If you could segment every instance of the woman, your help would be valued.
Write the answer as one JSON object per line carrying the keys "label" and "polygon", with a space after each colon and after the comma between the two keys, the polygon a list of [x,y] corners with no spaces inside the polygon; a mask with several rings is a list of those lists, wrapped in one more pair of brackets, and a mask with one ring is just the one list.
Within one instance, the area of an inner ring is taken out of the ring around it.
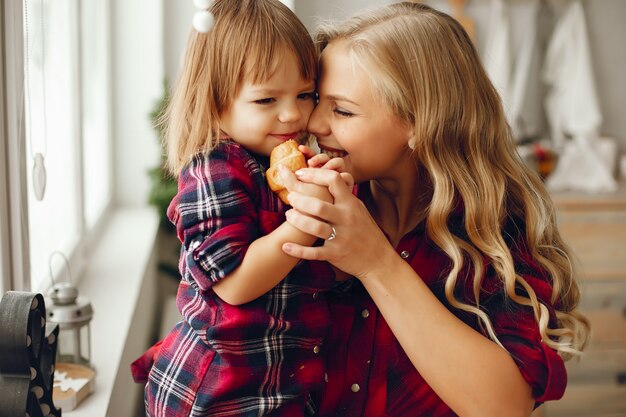
{"label": "woman", "polygon": [[[297,258],[328,260],[336,267],[354,277],[337,288],[331,302],[334,329],[325,344],[329,357],[326,386],[318,401],[319,415],[366,416],[528,416],[539,403],[560,398],[567,382],[563,360],[580,353],[588,340],[589,322],[575,311],[580,294],[571,269],[570,254],[557,229],[553,207],[541,181],[517,156],[498,96],[483,69],[469,37],[455,20],[426,6],[402,2],[365,12],[336,26],[322,26],[317,37],[321,52],[320,100],[308,124],[325,154],[311,158],[310,165],[340,170],[306,168],[294,176],[283,169],[293,209],[286,214],[289,224],[326,240],[323,246],[307,247],[293,243],[284,244],[283,251]],[[333,205],[297,192],[305,182],[328,186],[335,200]],[[352,181],[359,185],[353,195]]]}

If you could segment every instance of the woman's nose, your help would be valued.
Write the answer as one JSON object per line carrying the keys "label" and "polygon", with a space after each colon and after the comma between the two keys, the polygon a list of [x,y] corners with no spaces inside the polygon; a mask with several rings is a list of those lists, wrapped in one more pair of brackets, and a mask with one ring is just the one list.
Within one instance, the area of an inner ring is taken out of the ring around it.
{"label": "woman's nose", "polygon": [[318,104],[318,105],[313,111],[310,117],[308,122],[307,129],[310,133],[317,137],[326,136],[330,134],[329,124],[327,122],[325,117],[325,113],[322,105]]}

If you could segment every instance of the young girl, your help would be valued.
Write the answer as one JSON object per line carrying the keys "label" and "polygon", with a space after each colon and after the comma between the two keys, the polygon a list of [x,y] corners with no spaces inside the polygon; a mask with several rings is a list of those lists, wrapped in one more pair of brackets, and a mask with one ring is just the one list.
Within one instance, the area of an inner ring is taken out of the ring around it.
{"label": "young girl", "polygon": [[[181,76],[170,103],[167,116],[168,162],[172,172],[179,176],[179,189],[168,210],[168,216],[175,225],[182,245],[179,267],[182,277],[177,296],[177,305],[183,317],[165,339],[147,354],[149,369],[145,393],[147,415],[154,416],[304,416],[310,392],[321,388],[324,374],[323,346],[330,322],[325,298],[320,296],[334,282],[334,274],[327,263],[301,262],[283,253],[280,246],[288,240],[310,245],[317,239],[284,222],[285,206],[269,188],[264,175],[271,149],[289,139],[303,140],[307,136],[306,125],[315,103],[316,52],[308,32],[294,14],[277,0],[217,0],[209,7],[216,24],[206,33],[192,32]],[[326,187],[307,185],[299,191],[310,196],[332,201]],[[145,357],[134,365],[146,368]]]}
{"label": "young girl", "polygon": [[[355,197],[351,183],[332,170],[307,168],[295,173],[301,181],[330,187],[335,202],[320,202],[295,192],[296,177],[285,171],[292,209],[287,214],[288,223],[324,238],[332,229],[336,237],[319,248],[288,242],[283,250],[302,259],[324,259],[356,278],[328,294],[333,325],[325,346],[332,352],[327,361],[328,380],[319,399],[318,416],[530,416],[534,405],[561,397],[567,382],[563,360],[580,353],[588,339],[588,321],[576,311],[580,293],[571,267],[570,254],[557,229],[554,208],[542,182],[517,155],[500,101],[468,36],[457,21],[427,6],[402,2],[359,14],[343,23],[322,27],[318,36],[321,53],[319,102],[309,121],[309,131],[316,136],[320,147],[340,159],[359,187]],[[308,160],[314,166],[329,159],[322,154]]]}

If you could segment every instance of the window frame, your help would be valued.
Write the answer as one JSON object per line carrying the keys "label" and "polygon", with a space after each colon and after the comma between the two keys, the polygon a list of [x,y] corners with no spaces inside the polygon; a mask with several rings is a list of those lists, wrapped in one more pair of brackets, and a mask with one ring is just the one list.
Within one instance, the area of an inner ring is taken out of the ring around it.
{"label": "window frame", "polygon": [[[26,153],[26,136],[24,84],[24,1],[1,2],[0,7],[0,123],[0,294],[9,290],[47,292],[52,281],[42,280],[33,289],[30,264],[28,198],[29,193]],[[109,128],[106,139],[109,152],[107,160],[109,181],[107,202],[101,214],[91,229],[87,230],[84,199],[86,195],[83,177],[85,162],[83,150],[84,137],[82,126],[83,111],[82,106],[83,97],[82,36],[87,28],[83,27],[82,0],[78,0],[72,12],[71,30],[75,35],[71,45],[77,52],[73,54],[70,71],[76,82],[73,100],[76,104],[72,110],[77,117],[72,127],[76,143],[77,182],[79,239],[75,247],[67,254],[73,283],[77,284],[82,276],[90,254],[99,240],[114,208],[114,150],[112,122],[112,95],[108,96],[105,105],[109,110],[107,120]],[[105,31],[107,63],[111,58],[111,18],[110,4],[105,9]],[[55,258],[53,274],[68,274],[62,262]],[[107,88],[113,88],[111,64],[105,70]],[[67,280],[67,277],[54,276],[55,280]]]}
{"label": "window frame", "polygon": [[0,187],[0,248],[2,259],[2,290],[30,291],[30,269],[28,239],[28,227],[25,160],[25,131],[24,118],[19,116],[24,112],[23,93],[23,63],[23,48],[17,46],[23,44],[23,16],[22,1],[18,2],[2,2],[0,9],[0,19],[2,42],[2,69],[0,86],[1,104],[0,122],[2,130],[2,146],[0,150],[1,171],[3,183]]}

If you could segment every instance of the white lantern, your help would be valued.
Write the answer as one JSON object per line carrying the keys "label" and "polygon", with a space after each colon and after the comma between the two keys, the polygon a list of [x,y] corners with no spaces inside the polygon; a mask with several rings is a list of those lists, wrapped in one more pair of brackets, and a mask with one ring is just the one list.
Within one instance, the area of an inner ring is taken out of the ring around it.
{"label": "white lantern", "polygon": [[[48,321],[59,324],[59,336],[57,354],[57,363],[72,363],[91,367],[91,338],[90,323],[93,316],[93,311],[91,303],[85,297],[79,296],[77,288],[70,282],[55,283],[53,279],[53,285],[47,296],[53,302],[46,301]],[[69,271],[69,261],[63,256],[66,262]]]}

